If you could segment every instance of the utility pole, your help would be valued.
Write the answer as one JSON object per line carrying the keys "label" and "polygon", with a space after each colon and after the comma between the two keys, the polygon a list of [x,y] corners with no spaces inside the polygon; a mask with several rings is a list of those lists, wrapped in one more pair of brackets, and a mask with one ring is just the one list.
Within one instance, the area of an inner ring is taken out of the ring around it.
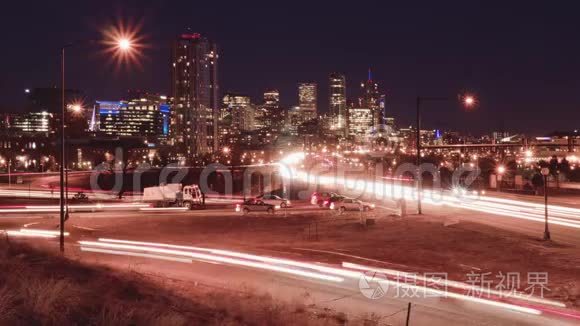
{"label": "utility pole", "polygon": [[59,241],[60,247],[60,252],[64,254],[64,234],[65,212],[65,199],[64,186],[65,178],[64,174],[65,164],[65,124],[64,120],[66,111],[65,94],[65,47],[62,47],[61,52],[61,124],[60,129],[61,135],[61,153],[60,176],[60,223],[59,227],[60,231]]}
{"label": "utility pole", "polygon": [[549,172],[550,174],[549,168],[542,168],[541,171],[542,176],[543,174],[544,180],[544,193],[545,215],[545,227],[543,239],[546,241],[550,240],[551,238],[549,230],[548,213],[548,178]]}
{"label": "utility pole", "polygon": [[417,181],[417,212],[419,215],[422,214],[421,198],[422,186],[422,172],[420,167],[421,165],[421,134],[420,136],[421,128],[421,112],[420,108],[421,102],[421,97],[417,97],[416,102],[416,151],[417,149],[416,158],[416,165],[417,173],[416,171]]}

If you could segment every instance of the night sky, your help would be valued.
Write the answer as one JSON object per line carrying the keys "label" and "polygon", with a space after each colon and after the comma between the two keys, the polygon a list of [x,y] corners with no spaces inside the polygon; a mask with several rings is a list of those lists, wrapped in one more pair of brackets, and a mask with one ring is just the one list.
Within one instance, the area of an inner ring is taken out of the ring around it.
{"label": "night sky", "polygon": [[128,22],[142,21],[142,31],[148,45],[141,68],[124,68],[118,71],[95,47],[77,48],[68,52],[67,87],[81,89],[93,99],[121,99],[128,89],[142,89],[164,93],[169,92],[169,44],[173,37],[189,28],[214,40],[221,50],[220,75],[221,90],[246,93],[259,100],[264,89],[271,87],[280,89],[283,104],[289,106],[297,103],[296,84],[301,81],[316,81],[319,85],[319,106],[326,111],[329,72],[340,72],[346,74],[348,98],[354,98],[358,93],[360,81],[366,79],[368,67],[372,68],[374,78],[388,97],[387,106],[399,125],[413,123],[415,96],[453,96],[462,90],[472,90],[480,98],[480,106],[473,112],[464,112],[456,103],[425,105],[424,123],[426,127],[467,131],[477,134],[501,129],[541,134],[557,130],[580,129],[580,21],[578,17],[580,5],[562,2],[537,5],[522,1],[499,2],[451,1],[376,2],[354,1],[270,1],[266,3],[243,1],[188,1],[4,1],[0,22],[3,48],[0,66],[0,110],[19,112],[24,106],[24,88],[52,86],[59,83],[59,47],[68,41],[99,37],[99,30],[119,19]]}

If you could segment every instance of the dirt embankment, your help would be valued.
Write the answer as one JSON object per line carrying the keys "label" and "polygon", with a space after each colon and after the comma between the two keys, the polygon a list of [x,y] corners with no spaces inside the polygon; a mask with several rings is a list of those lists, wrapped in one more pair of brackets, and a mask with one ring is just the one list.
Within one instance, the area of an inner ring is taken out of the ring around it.
{"label": "dirt embankment", "polygon": [[[347,322],[345,315],[311,306],[296,301],[291,303],[279,302],[266,295],[259,294],[247,289],[235,293],[197,287],[178,288],[169,286],[163,287],[145,276],[131,272],[116,272],[106,268],[86,266],[51,253],[15,243],[2,241],[0,248],[0,324],[5,325],[339,325]],[[374,321],[363,316],[348,322],[356,325]]]}

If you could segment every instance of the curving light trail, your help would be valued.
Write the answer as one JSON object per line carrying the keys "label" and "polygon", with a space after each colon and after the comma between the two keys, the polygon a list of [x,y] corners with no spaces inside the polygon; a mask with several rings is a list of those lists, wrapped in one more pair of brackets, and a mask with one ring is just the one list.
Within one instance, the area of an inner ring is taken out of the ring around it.
{"label": "curving light trail", "polygon": [[[107,211],[130,210],[137,210],[150,207],[149,204],[136,203],[132,204],[100,204],[80,205],[69,205],[67,209],[71,212],[98,212]],[[61,208],[57,205],[46,205],[40,206],[5,206],[4,208],[0,206],[0,213],[46,213],[59,212]]]}
{"label": "curving light trail", "polygon": [[[22,228],[19,230],[5,230],[6,235],[16,237],[40,238],[55,238],[60,235],[59,231],[44,230],[38,229],[34,229]],[[69,232],[64,232],[64,236],[70,236]]]}
{"label": "curving light trail", "polygon": [[[96,241],[79,241],[82,251],[119,255],[135,256],[191,263],[191,260],[199,260],[204,262],[234,265],[305,277],[321,281],[328,281],[334,283],[341,283],[347,279],[356,281],[364,276],[364,272],[373,271],[396,277],[395,279],[380,276],[382,281],[397,287],[404,287],[416,289],[435,296],[444,297],[535,315],[539,315],[543,313],[552,313],[576,319],[580,318],[577,314],[563,309],[565,305],[559,302],[526,295],[521,293],[502,294],[514,302],[503,302],[499,292],[491,290],[489,299],[463,294],[459,290],[472,290],[484,292],[489,290],[475,286],[453,281],[438,281],[443,285],[450,288],[460,289],[457,291],[444,291],[429,285],[435,282],[407,272],[383,269],[343,262],[341,268],[315,263],[310,263],[281,258],[262,256],[235,251],[218,249],[150,242],[100,238]],[[399,279],[402,275],[406,278],[413,277],[420,282],[416,284],[402,283]],[[547,308],[542,305],[554,306],[558,308]],[[528,306],[523,303],[531,303],[537,306]]]}
{"label": "curving light trail", "polygon": [[[280,161],[279,166],[281,176],[286,179],[294,179],[304,182],[309,185],[330,185],[346,193],[369,196],[377,200],[417,200],[416,188],[401,183],[378,178],[374,180],[366,180],[359,178],[350,178],[346,176],[334,175],[328,171],[320,173],[309,173],[296,167],[304,156],[296,153]],[[465,191],[446,191],[422,190],[421,197],[424,203],[441,206],[455,207],[507,217],[527,220],[544,223],[544,205],[537,203],[520,200],[508,199],[471,194]],[[555,205],[548,205],[550,224],[580,229],[580,209]]]}
{"label": "curving light trail", "polygon": [[342,282],[344,278],[313,272],[300,270],[281,266],[273,265],[252,261],[233,258],[215,255],[208,253],[201,253],[189,251],[162,248],[127,244],[101,242],[87,241],[78,241],[81,246],[81,250],[86,251],[87,247],[91,248],[98,247],[113,250],[119,249],[127,251],[140,251],[149,254],[165,254],[170,256],[187,257],[199,260],[216,262],[248,267],[295,275],[321,280],[335,282]]}

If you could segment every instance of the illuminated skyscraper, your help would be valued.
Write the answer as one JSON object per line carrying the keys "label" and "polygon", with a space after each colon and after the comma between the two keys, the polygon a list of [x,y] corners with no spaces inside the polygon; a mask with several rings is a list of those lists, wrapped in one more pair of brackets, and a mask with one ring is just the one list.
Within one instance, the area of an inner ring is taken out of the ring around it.
{"label": "illuminated skyscraper", "polygon": [[286,127],[290,134],[294,136],[298,136],[298,128],[301,124],[305,122],[304,117],[299,106],[293,106],[295,107],[291,107],[288,111],[288,115],[286,121]]}
{"label": "illuminated skyscraper", "polygon": [[317,117],[317,83],[300,83],[298,86],[299,105],[301,113],[304,116],[305,120],[311,120]]}
{"label": "illuminated skyscraper", "polygon": [[368,77],[367,81],[361,83],[361,96],[359,99],[359,103],[360,107],[368,108],[372,110],[373,114],[373,123],[376,125],[382,124],[382,115],[380,103],[380,97],[377,83],[373,81],[372,76],[370,68],[368,72]]}
{"label": "illuminated skyscraper", "polygon": [[272,140],[273,138],[277,137],[283,128],[285,117],[284,111],[280,105],[280,95],[279,91],[275,89],[264,91],[263,100],[263,104],[260,108],[261,117],[257,117],[256,121],[261,123],[263,130],[267,136],[266,141]]}
{"label": "illuminated skyscraper", "polygon": [[51,123],[53,119],[53,114],[45,111],[40,112],[31,112],[18,115],[14,116],[12,121],[11,126],[14,131],[28,133],[46,133],[46,134],[55,132],[51,128]]}
{"label": "illuminated skyscraper", "polygon": [[329,104],[331,118],[335,121],[333,128],[338,129],[345,130],[346,122],[346,87],[345,76],[341,74],[334,73],[329,75]]}
{"label": "illuminated skyscraper", "polygon": [[269,109],[278,109],[280,106],[280,96],[279,91],[275,89],[265,91],[263,96],[264,100],[264,106]]}
{"label": "illuminated skyscraper", "polygon": [[373,112],[370,108],[364,107],[350,107],[348,110],[348,134],[358,139],[363,138],[370,133],[373,127]]}
{"label": "illuminated skyscraper", "polygon": [[127,101],[97,101],[95,107],[98,114],[98,132],[111,136],[121,136],[144,137],[151,143],[157,143],[164,142],[167,138],[169,131],[169,124],[170,106],[163,100],[158,97],[148,96],[149,97],[138,98]]}
{"label": "illuminated skyscraper", "polygon": [[223,115],[231,114],[231,123],[228,127],[229,131],[233,131],[237,132],[242,131],[251,131],[255,129],[254,116],[254,107],[249,96],[229,93],[224,95],[222,102],[223,108],[227,112]]}
{"label": "illuminated skyscraper", "polygon": [[219,109],[218,94],[219,90],[217,74],[218,56],[216,45],[197,33],[180,35],[172,44],[171,61],[172,82],[171,89],[173,102],[172,119],[172,143],[180,155],[189,158],[196,155],[217,151],[217,124]]}

